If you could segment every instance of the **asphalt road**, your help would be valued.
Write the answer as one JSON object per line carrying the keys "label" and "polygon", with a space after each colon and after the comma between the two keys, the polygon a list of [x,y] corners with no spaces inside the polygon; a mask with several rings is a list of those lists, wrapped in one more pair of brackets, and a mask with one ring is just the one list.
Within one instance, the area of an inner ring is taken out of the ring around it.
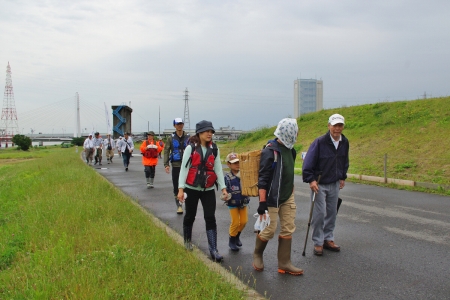
{"label": "asphalt road", "polygon": [[[224,257],[223,267],[234,272],[237,277],[264,296],[273,299],[450,299],[450,197],[349,183],[341,191],[340,196],[344,200],[339,211],[335,233],[335,242],[341,246],[341,252],[336,253],[325,250],[322,257],[313,256],[313,244],[309,237],[306,256],[302,256],[309,214],[309,186],[302,182],[300,175],[295,177],[295,193],[297,205],[296,231],[293,236],[292,263],[305,270],[303,276],[282,275],[277,272],[277,239],[270,240],[264,254],[265,270],[259,273],[252,268],[252,255],[255,243],[253,214],[257,208],[257,198],[252,198],[249,213],[249,221],[241,236],[243,246],[239,252],[232,252],[228,246],[228,230],[230,219],[228,208],[217,198],[218,250]],[[164,172],[161,159],[157,168],[154,189],[147,189],[140,154],[132,157],[128,173],[124,170],[121,159],[116,154],[113,164],[103,164],[102,168],[94,166],[98,172],[182,236],[183,215],[177,215],[172,193],[171,175]],[[200,203],[193,231],[193,242],[209,257],[202,208]]]}

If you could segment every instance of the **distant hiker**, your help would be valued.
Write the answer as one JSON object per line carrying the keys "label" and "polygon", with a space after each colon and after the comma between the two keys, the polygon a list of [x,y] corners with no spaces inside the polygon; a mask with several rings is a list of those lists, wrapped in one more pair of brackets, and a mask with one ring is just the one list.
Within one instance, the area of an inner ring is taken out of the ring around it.
{"label": "distant hiker", "polygon": [[161,146],[154,139],[155,134],[152,130],[147,133],[147,139],[142,144],[140,148],[142,155],[142,163],[144,166],[144,171],[146,179],[147,184],[147,188],[149,189],[154,187],[155,169],[158,162],[158,156],[162,150]]}
{"label": "distant hiker", "polygon": [[123,162],[125,169],[125,171],[128,171],[130,160],[131,155],[134,149],[134,145],[133,141],[128,132],[125,132],[124,137],[123,139],[119,140],[118,144],[120,151],[122,154]]}
{"label": "distant hiker", "polygon": [[[311,200],[315,192],[316,194],[311,224],[312,228],[312,239],[314,243],[314,254],[320,257],[323,253],[323,248],[336,252],[340,251],[340,247],[334,243],[334,233],[339,192],[345,185],[345,181],[349,165],[349,141],[342,133],[345,124],[343,115],[337,114],[333,114],[328,121],[328,132],[324,135],[314,140],[310,146],[304,159],[302,171],[303,181],[309,183],[311,191]],[[319,174],[321,174],[321,178],[319,183],[317,183]]]}
{"label": "distant hiker", "polygon": [[231,223],[229,229],[229,246],[232,251],[238,251],[242,244],[240,240],[240,235],[248,221],[248,205],[250,198],[242,195],[241,190],[240,174],[239,159],[237,153],[229,153],[226,158],[226,162],[231,172],[226,173],[224,179],[230,199],[223,199],[229,208]]}
{"label": "distant hiker", "polygon": [[85,141],[84,142],[83,146],[85,153],[86,162],[88,165],[92,165],[93,156],[94,150],[94,143],[92,139],[92,134],[89,134]]}
{"label": "distant hiker", "polygon": [[292,265],[291,260],[291,255],[292,235],[295,230],[296,204],[294,198],[294,167],[296,156],[296,152],[293,147],[297,139],[298,131],[297,119],[285,118],[280,121],[274,133],[276,139],[268,141],[268,143],[261,153],[258,182],[259,196],[259,206],[257,211],[262,219],[267,209],[270,219],[270,224],[261,231],[256,237],[256,242],[253,257],[253,267],[258,271],[263,271],[264,267],[263,258],[263,253],[269,240],[273,238],[276,232],[278,218],[280,221],[280,230],[278,238],[278,272],[284,274],[299,275],[303,275],[303,270]]}
{"label": "distant hiker", "polygon": [[118,153],[119,157],[120,157],[122,156],[121,149],[119,146],[119,142],[122,141],[123,137],[121,136],[119,136],[118,140],[116,142],[116,146]]}
{"label": "distant hiker", "polygon": [[102,161],[103,144],[103,140],[100,135],[99,132],[96,132],[93,140],[95,149],[95,166],[98,162],[99,165],[102,165],[101,161]]}
{"label": "distant hiker", "polygon": [[[178,200],[185,203],[186,212],[183,223],[183,231],[185,246],[187,250],[192,250],[192,230],[197,211],[198,201],[202,203],[209,249],[213,261],[220,262],[224,259],[217,250],[217,227],[215,215],[216,205],[216,200],[214,188],[216,183],[222,192],[223,198],[227,198],[228,195],[224,181],[222,166],[219,150],[216,145],[212,141],[212,137],[215,131],[211,122],[203,120],[196,124],[196,135],[190,138],[190,143],[184,151],[179,178],[179,183]],[[185,200],[184,192],[187,196]]]}
{"label": "distant hiker", "polygon": [[170,170],[169,162],[172,166],[172,174],[173,192],[177,209],[177,214],[183,214],[182,204],[179,202],[177,197],[178,193],[178,185],[180,169],[184,151],[188,143],[190,135],[183,130],[184,124],[182,118],[174,118],[173,125],[175,130],[168,138],[164,150],[164,164],[166,173],[169,174]]}
{"label": "distant hiker", "polygon": [[[163,151],[165,146],[164,142],[160,136],[158,138],[158,143],[159,145],[162,149]],[[162,158],[162,151],[161,151],[158,156],[160,158]]]}
{"label": "distant hiker", "polygon": [[114,156],[115,144],[115,143],[114,139],[111,138],[111,134],[107,133],[107,138],[103,141],[106,154],[106,156],[108,164],[112,163],[112,160]]}

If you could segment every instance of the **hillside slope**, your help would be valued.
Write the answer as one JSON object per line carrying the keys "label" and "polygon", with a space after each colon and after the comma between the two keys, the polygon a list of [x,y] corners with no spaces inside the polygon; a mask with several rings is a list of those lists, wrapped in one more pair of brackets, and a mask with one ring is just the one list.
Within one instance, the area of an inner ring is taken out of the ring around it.
{"label": "hillside slope", "polygon": [[[347,121],[343,133],[350,141],[350,166],[349,173],[377,176],[384,176],[384,169],[385,153],[387,157],[387,177],[448,185],[450,184],[450,141],[447,137],[450,130],[450,97],[420,100],[380,103],[330,109],[304,115],[297,119],[300,131],[295,147],[298,152],[307,151],[310,144],[315,138],[327,132],[327,121],[329,116],[335,113],[341,113]],[[253,132],[241,136],[239,140],[220,145],[223,158],[230,151],[242,152],[259,149],[273,136],[275,125],[269,128],[261,128]],[[296,168],[301,168],[302,160],[297,158]]]}

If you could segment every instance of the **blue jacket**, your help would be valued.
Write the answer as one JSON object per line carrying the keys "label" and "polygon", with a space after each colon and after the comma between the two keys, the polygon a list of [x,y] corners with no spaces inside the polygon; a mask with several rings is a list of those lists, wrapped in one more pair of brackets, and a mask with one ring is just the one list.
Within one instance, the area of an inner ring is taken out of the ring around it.
{"label": "blue jacket", "polygon": [[[279,207],[279,194],[280,184],[283,180],[282,175],[282,166],[283,158],[279,149],[279,145],[277,140],[270,140],[266,146],[261,152],[260,165],[258,179],[258,189],[266,189],[266,199],[268,207]],[[295,149],[292,149],[292,154],[295,162],[296,157],[296,153]]]}
{"label": "blue jacket", "polygon": [[341,135],[342,140],[339,144],[338,149],[336,149],[330,136],[329,130],[325,135],[319,137],[312,142],[308,150],[303,163],[302,173],[303,181],[309,183],[318,179],[318,177],[321,173],[321,178],[319,183],[323,184],[327,184],[346,179],[349,166],[349,140],[343,135]]}

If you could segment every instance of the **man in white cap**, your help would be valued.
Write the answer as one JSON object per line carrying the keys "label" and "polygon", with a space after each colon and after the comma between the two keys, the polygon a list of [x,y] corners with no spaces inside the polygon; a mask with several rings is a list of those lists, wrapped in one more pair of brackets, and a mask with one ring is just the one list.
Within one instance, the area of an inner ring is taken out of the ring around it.
{"label": "man in white cap", "polygon": [[94,143],[92,139],[92,134],[89,134],[85,141],[84,142],[83,146],[85,153],[86,162],[88,165],[92,165],[93,156],[94,150]]}
{"label": "man in white cap", "polygon": [[179,175],[183,156],[184,150],[188,144],[189,134],[183,130],[184,126],[184,121],[180,118],[174,118],[173,125],[175,130],[168,138],[166,144],[164,148],[164,164],[166,173],[169,174],[170,172],[170,163],[172,167],[172,175],[173,189],[174,197],[177,208],[177,214],[183,214],[182,205],[177,198],[178,190]]}
{"label": "man in white cap", "polygon": [[334,243],[334,233],[337,210],[339,191],[345,186],[345,182],[349,165],[349,141],[342,133],[344,128],[345,120],[343,116],[339,114],[333,114],[328,121],[328,127],[329,131],[324,135],[314,140],[308,150],[303,165],[302,171],[303,181],[309,183],[311,191],[311,199],[313,198],[313,194],[316,193],[311,225],[313,230],[312,235],[312,239],[314,243],[314,254],[322,257],[324,248],[328,250],[336,252],[340,251],[340,247]]}

